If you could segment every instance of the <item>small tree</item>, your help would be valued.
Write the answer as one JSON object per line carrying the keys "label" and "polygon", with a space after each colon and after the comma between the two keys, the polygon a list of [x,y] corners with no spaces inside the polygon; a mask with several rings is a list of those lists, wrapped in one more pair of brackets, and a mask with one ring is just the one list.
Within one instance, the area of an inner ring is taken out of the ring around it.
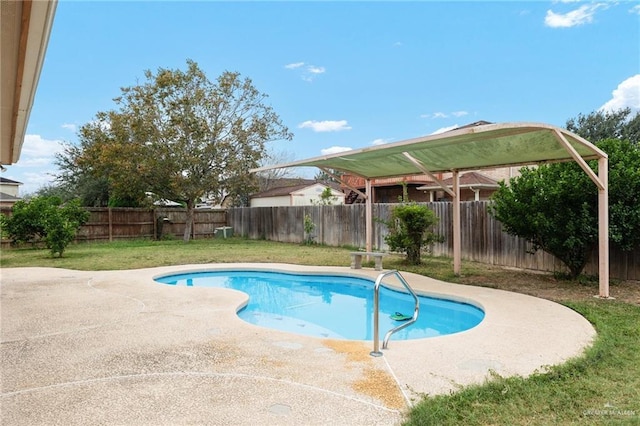
{"label": "small tree", "polygon": [[[582,271],[598,239],[598,208],[597,189],[584,172],[576,163],[558,163],[538,167],[534,169],[527,168],[521,169],[521,176],[510,179],[509,185],[503,183],[492,197],[491,213],[502,223],[506,232],[526,239],[533,244],[533,251],[542,249],[558,258],[569,268],[571,277],[577,277]],[[640,145],[637,141],[612,138],[598,141],[596,145],[609,155],[609,241],[626,252],[640,246]],[[633,126],[640,122],[640,116],[621,124],[616,116],[593,113],[576,121],[583,126],[589,125],[587,129],[575,128],[576,133],[599,137],[609,131],[615,134],[633,134]],[[588,162],[593,171],[597,170],[597,161]],[[626,124],[630,126],[617,130],[608,130]],[[569,121],[574,127],[576,122]]]}
{"label": "small tree", "polygon": [[9,236],[14,244],[30,242],[34,244],[40,241],[44,241],[51,254],[61,256],[68,245],[75,237],[76,233],[80,226],[87,222],[90,214],[82,208],[78,199],[63,204],[59,197],[36,197],[28,201],[19,201],[12,207],[12,217],[1,216],[0,221],[3,233]]}
{"label": "small tree", "polygon": [[327,206],[331,205],[335,202],[337,201],[337,197],[333,195],[332,189],[330,187],[326,187],[322,192],[319,197],[318,201],[311,200],[314,205]]}
{"label": "small tree", "polygon": [[315,229],[315,223],[314,223],[310,214],[305,214],[303,223],[305,235],[305,244],[310,245],[313,243],[313,232]]}
{"label": "small tree", "polygon": [[13,205],[11,216],[0,216],[0,222],[2,226],[2,233],[10,238],[13,244],[17,245],[27,243],[34,244],[44,239],[46,235],[45,224],[46,223],[45,216],[50,204],[55,202],[59,202],[60,199],[56,197],[35,197],[30,200],[19,200]]}
{"label": "small tree", "polygon": [[424,248],[441,239],[432,232],[432,227],[440,220],[434,215],[436,214],[425,205],[421,205],[414,202],[405,202],[394,207],[389,220],[382,222],[388,227],[389,233],[384,239],[392,251],[400,251],[406,253],[406,259],[409,264],[417,265],[421,263],[421,254]]}
{"label": "small tree", "polygon": [[554,255],[568,267],[572,277],[579,275],[587,261],[589,252],[597,241],[597,190],[577,164],[563,163],[541,166],[535,169],[525,168],[520,170],[521,176],[511,179],[508,187],[504,182],[500,182],[500,187],[492,197],[493,202],[489,210],[502,224],[507,233],[525,238],[533,244],[533,251],[542,249]]}

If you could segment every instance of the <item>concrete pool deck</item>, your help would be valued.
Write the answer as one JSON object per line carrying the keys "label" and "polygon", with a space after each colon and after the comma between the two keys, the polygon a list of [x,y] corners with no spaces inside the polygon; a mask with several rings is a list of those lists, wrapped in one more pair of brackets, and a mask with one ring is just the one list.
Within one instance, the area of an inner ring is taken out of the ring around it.
{"label": "concrete pool deck", "polygon": [[61,424],[174,425],[212,424],[237,425],[365,425],[400,424],[408,406],[425,394],[433,395],[452,392],[467,384],[481,383],[493,372],[504,376],[527,375],[581,354],[596,335],[590,323],[570,309],[544,299],[492,289],[446,283],[410,273],[401,273],[418,293],[474,303],[485,310],[485,320],[475,328],[458,334],[418,340],[391,341],[382,358],[371,357],[372,342],[328,340],[261,328],[239,320],[235,311],[247,301],[245,293],[227,289],[165,286],[152,281],[155,276],[169,273],[218,269],[250,269],[347,274],[375,279],[380,272],[370,269],[352,270],[346,267],[312,267],[278,264],[214,264],[173,266],[137,270],[88,272],[46,268],[2,268],[0,289],[1,363],[0,423],[15,425]]}

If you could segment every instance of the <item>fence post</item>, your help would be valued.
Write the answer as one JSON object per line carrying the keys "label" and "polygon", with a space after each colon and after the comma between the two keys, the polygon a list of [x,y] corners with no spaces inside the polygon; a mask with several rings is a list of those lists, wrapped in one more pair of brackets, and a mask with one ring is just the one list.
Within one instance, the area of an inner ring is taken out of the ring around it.
{"label": "fence post", "polygon": [[109,237],[109,241],[111,242],[113,241],[112,228],[112,208],[110,207],[108,207],[108,221]]}
{"label": "fence post", "polygon": [[192,217],[192,239],[195,240],[196,238],[196,229],[195,231],[196,225],[196,213],[195,209],[194,209]]}
{"label": "fence post", "polygon": [[150,210],[152,227],[153,229],[153,239],[155,240],[159,239],[157,237],[157,225],[156,218],[155,209],[151,208]]}

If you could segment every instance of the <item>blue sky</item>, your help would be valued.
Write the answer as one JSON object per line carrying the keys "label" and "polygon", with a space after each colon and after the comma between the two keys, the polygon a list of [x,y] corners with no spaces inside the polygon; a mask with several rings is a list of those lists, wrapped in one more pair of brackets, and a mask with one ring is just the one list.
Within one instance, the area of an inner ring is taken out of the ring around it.
{"label": "blue sky", "polygon": [[294,140],[271,143],[270,150],[289,161],[426,135],[480,120],[495,122],[538,122],[563,126],[568,119],[600,109],[640,108],[640,5],[636,2],[583,2],[579,1],[525,2],[306,2],[151,2],[86,2],[61,0],[58,4],[54,24],[20,159],[2,176],[22,182],[21,194],[29,193],[52,181],[56,171],[52,160],[62,141],[75,142],[78,127],[92,120],[97,112],[114,108],[113,98],[120,94],[120,88],[142,82],[144,70],[186,68],[187,58],[196,61],[212,81],[226,69],[250,78],[294,135]]}

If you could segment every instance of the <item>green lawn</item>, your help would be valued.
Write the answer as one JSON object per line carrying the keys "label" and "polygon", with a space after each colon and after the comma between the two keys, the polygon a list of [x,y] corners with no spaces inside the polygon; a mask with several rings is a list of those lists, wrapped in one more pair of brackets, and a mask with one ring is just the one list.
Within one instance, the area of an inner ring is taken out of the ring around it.
{"label": "green lawn", "polygon": [[[384,261],[385,267],[403,269],[448,281],[508,289],[558,300],[585,316],[597,329],[598,337],[593,347],[583,356],[563,365],[549,368],[528,378],[513,377],[509,378],[495,377],[483,385],[466,387],[451,395],[431,397],[427,396],[410,411],[405,422],[409,425],[545,425],[570,424],[617,424],[640,425],[640,301],[636,301],[638,282],[614,282],[616,293],[631,295],[630,303],[594,299],[598,284],[587,281],[562,281],[548,275],[509,270],[463,261],[462,277],[452,275],[451,260],[446,258],[426,258],[420,267],[407,267],[399,256],[387,256]],[[198,240],[185,244],[180,241],[142,241],[70,245],[63,258],[52,258],[46,250],[22,249],[1,251],[0,264],[2,268],[29,266],[56,267],[83,270],[129,269],[168,265],[229,262],[270,262],[321,265],[348,266],[350,248],[320,247],[233,238],[225,240]]]}

